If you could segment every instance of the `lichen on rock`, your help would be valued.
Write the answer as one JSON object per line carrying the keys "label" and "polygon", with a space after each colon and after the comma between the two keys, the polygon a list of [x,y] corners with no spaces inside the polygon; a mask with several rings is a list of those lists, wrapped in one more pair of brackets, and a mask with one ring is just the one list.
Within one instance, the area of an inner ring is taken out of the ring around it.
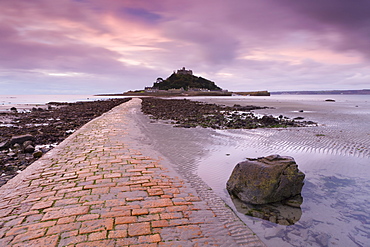
{"label": "lichen on rock", "polygon": [[298,166],[292,157],[276,155],[270,155],[270,156],[252,159],[238,163],[235,167],[227,183],[227,189],[230,194],[235,196],[244,202],[255,204],[264,204],[283,201],[300,194],[304,183],[303,182],[305,176],[298,168]]}

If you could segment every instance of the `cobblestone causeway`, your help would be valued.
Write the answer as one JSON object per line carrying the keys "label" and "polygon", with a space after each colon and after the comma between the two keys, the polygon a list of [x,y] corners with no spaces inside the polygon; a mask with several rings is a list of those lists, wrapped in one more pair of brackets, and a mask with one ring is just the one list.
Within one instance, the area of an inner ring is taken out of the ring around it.
{"label": "cobblestone causeway", "polygon": [[[115,108],[87,124],[2,187],[0,189],[0,246],[17,246],[21,247],[32,246],[74,246],[78,247],[89,246],[244,246],[265,246],[250,229],[243,225],[233,213],[221,203],[224,210],[217,209],[186,181],[160,159],[147,156],[145,150],[141,150],[130,135],[135,127],[129,116],[140,108],[140,99],[134,99]],[[215,204],[221,204],[216,200]]]}

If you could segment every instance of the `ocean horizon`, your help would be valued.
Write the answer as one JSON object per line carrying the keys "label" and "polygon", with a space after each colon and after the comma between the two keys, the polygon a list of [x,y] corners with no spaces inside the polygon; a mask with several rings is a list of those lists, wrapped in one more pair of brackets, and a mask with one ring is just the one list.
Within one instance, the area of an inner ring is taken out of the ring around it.
{"label": "ocean horizon", "polygon": [[[45,104],[51,102],[68,102],[68,103],[80,101],[102,100],[106,99],[119,98],[126,98],[132,96],[104,96],[88,94],[67,94],[57,95],[53,94],[31,95],[0,95],[0,105],[8,105],[31,104]],[[210,98],[214,97],[217,98],[231,98],[229,97],[236,98],[240,97],[241,98],[250,97],[254,99],[276,99],[299,100],[320,100],[328,98],[332,98],[336,99],[340,101],[352,101],[356,102],[366,100],[370,100],[370,95],[348,94],[344,95],[336,94],[273,94],[270,96],[201,96],[189,97],[194,99],[198,98],[201,99],[205,97]],[[180,98],[186,98],[186,96],[180,96]]]}
{"label": "ocean horizon", "polygon": [[98,96],[89,94],[85,94],[79,95],[81,94],[74,95],[76,94],[64,95],[58,95],[50,94],[52,95],[45,94],[43,95],[0,95],[0,105],[8,105],[31,104],[45,104],[51,102],[66,102],[70,103],[80,101],[85,101],[100,100],[113,98],[117,98],[119,97],[103,96]]}

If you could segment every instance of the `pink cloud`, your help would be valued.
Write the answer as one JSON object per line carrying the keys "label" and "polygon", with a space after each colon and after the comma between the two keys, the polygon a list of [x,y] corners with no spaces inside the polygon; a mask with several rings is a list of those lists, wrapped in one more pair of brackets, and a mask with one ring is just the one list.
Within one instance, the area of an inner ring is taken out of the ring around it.
{"label": "pink cloud", "polygon": [[[367,73],[363,68],[369,65],[370,18],[367,12],[370,6],[367,0],[359,0],[354,4],[343,0],[313,1],[271,0],[264,1],[244,0],[223,1],[219,0],[190,1],[156,0],[146,1],[126,0],[122,1],[108,0],[81,0],[57,1],[41,0],[32,1],[24,0],[4,0],[0,17],[0,70],[7,74],[0,83],[11,82],[24,83],[24,74],[35,80],[26,85],[38,82],[52,83],[57,80],[52,74],[64,74],[79,75],[57,79],[66,84],[83,87],[88,80],[93,81],[98,89],[99,81],[105,81],[105,84],[122,91],[151,84],[158,77],[166,77],[174,70],[184,66],[191,68],[197,73],[225,84],[220,86],[234,90],[242,90],[242,87],[249,87],[251,81],[261,81],[266,89],[275,88],[283,89],[292,87],[290,81],[301,81],[301,88],[310,81],[310,88],[322,86],[317,81],[328,81],[332,88],[336,88],[336,81],[341,81],[340,87],[349,86],[362,87]],[[351,80],[339,80],[338,75]],[[342,73],[343,68],[349,70],[347,74]],[[11,92],[11,83],[5,85]]]}

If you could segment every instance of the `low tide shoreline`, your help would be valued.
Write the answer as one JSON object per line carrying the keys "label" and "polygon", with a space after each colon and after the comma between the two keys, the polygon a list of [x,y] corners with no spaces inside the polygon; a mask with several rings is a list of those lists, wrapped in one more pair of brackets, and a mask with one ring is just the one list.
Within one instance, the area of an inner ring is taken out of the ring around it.
{"label": "low tide shoreline", "polygon": [[[299,117],[319,123],[317,127],[302,127],[244,130],[217,130],[209,128],[174,128],[171,120],[154,120],[140,112],[133,114],[141,134],[133,137],[135,142],[164,156],[175,168],[183,176],[195,187],[202,187],[204,191],[212,191],[222,198],[268,246],[295,246],[308,241],[316,246],[360,245],[369,240],[366,234],[370,234],[370,213],[366,207],[367,198],[361,196],[369,193],[370,186],[364,177],[369,171],[367,166],[370,156],[370,147],[368,127],[370,107],[367,101],[356,102],[346,101],[326,102],[323,98],[317,101],[297,100],[280,100],[273,97],[269,98],[230,97],[226,99],[221,97],[194,98],[194,100],[233,106],[235,104],[265,106],[269,108],[254,110],[255,114],[264,114],[278,116],[282,114],[291,118]],[[260,219],[247,217],[240,214],[230,200],[224,187],[225,178],[236,163],[248,157],[264,156],[275,153],[293,156],[308,177],[304,189],[304,202],[302,206],[302,217],[296,225],[287,227],[264,221]],[[206,189],[208,185],[212,190]]]}
{"label": "low tide shoreline", "polygon": [[[28,168],[1,188],[1,222],[2,228],[1,242],[5,246],[27,245],[32,246],[46,245],[61,246],[73,245],[116,246],[136,245],[213,246],[266,246],[233,213],[220,199],[216,202],[214,197],[202,198],[192,186],[173,170],[171,165],[162,156],[158,155],[148,146],[143,145],[140,139],[142,134],[137,127],[136,117],[140,111],[140,99],[134,99],[126,103],[116,107],[107,113],[89,122]],[[35,236],[35,229],[39,232]]]}
{"label": "low tide shoreline", "polygon": [[[5,183],[58,144],[65,139],[76,130],[91,120],[110,110],[110,109],[131,99],[127,98],[125,99],[119,99],[99,101],[68,103],[52,103],[44,105],[39,104],[35,105],[23,105],[11,111],[0,113],[0,186]],[[24,136],[16,141],[17,136]],[[28,149],[23,144],[27,142]]]}
{"label": "low tide shoreline", "polygon": [[[336,101],[325,101],[329,97],[324,95],[318,98],[294,98],[288,99],[280,97],[259,98],[241,97],[214,97],[194,98],[194,100],[227,105],[231,106],[235,104],[265,106],[270,108],[254,110],[256,114],[266,114],[276,116],[282,114],[291,118],[299,117],[317,122],[318,126],[308,127],[245,129],[236,129],[216,130],[209,128],[174,128],[169,120],[154,121],[146,116],[142,115],[142,128],[145,134],[143,141],[169,159],[179,172],[190,180],[194,177],[199,177],[239,215],[248,226],[269,246],[303,246],[308,242],[315,246],[363,246],[369,241],[370,213],[366,206],[368,199],[363,196],[370,193],[367,175],[369,171],[368,163],[370,158],[369,119],[370,106],[367,98],[358,98],[354,100],[343,97],[333,97]],[[291,156],[296,160],[299,168],[305,172],[306,177],[303,195],[304,200],[301,209],[301,217],[295,225],[289,226],[280,225],[257,218],[244,215],[238,211],[225,189],[225,183],[234,166],[245,159],[271,155],[276,154]]]}

